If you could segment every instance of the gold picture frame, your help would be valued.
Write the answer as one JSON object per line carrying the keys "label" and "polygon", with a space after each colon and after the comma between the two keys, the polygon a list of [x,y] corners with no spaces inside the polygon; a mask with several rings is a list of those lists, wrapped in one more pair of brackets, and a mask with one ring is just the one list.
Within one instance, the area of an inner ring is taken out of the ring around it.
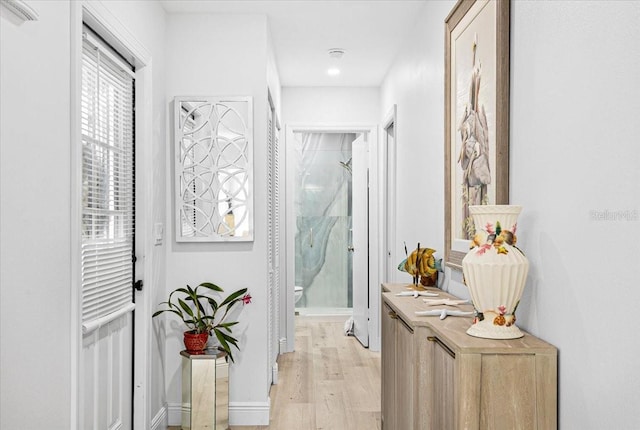
{"label": "gold picture frame", "polygon": [[459,270],[473,235],[473,223],[468,213],[468,206],[476,204],[507,204],[509,199],[509,64],[510,0],[459,0],[445,20],[445,265]]}

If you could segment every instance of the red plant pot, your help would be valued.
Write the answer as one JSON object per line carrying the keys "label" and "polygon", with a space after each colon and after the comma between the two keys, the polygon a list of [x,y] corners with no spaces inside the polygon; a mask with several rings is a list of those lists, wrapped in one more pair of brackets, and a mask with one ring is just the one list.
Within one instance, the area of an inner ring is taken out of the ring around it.
{"label": "red plant pot", "polygon": [[207,332],[201,333],[196,333],[192,332],[184,332],[184,342],[187,352],[191,354],[202,354],[207,346],[208,336],[209,336]]}

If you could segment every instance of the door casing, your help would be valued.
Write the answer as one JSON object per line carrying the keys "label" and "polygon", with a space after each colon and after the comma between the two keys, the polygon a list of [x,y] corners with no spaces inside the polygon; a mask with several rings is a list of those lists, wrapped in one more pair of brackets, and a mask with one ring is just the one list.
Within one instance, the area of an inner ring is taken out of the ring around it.
{"label": "door casing", "polygon": [[[381,172],[382,215],[381,226],[383,230],[382,236],[384,243],[381,249],[381,270],[382,274],[381,279],[385,282],[393,282],[396,273],[393,269],[394,263],[400,261],[396,251],[397,250],[395,224],[396,216],[396,165],[397,143],[397,106],[394,104],[382,123],[381,138]],[[394,136],[392,142],[390,142],[388,130],[393,127]]]}
{"label": "door casing", "polygon": [[[143,290],[135,293],[134,332],[133,393],[133,428],[138,429],[152,428],[151,405],[151,342],[152,286],[153,248],[152,215],[152,171],[151,167],[153,126],[152,115],[153,100],[151,54],[104,4],[98,2],[78,1],[71,3],[71,135],[71,215],[72,225],[80,226],[82,206],[81,186],[82,182],[82,139],[80,129],[80,105],[82,70],[82,28],[83,22],[88,24],[118,50],[128,54],[135,67],[135,92],[136,116],[135,120],[136,164],[136,240],[135,247],[137,258],[136,269],[136,280],[143,279],[145,283]],[[71,392],[70,429],[77,430],[82,427],[80,406],[82,357],[81,290],[80,257],[81,233],[79,227],[72,230],[71,252],[73,256],[71,266],[72,279],[71,294]]]}

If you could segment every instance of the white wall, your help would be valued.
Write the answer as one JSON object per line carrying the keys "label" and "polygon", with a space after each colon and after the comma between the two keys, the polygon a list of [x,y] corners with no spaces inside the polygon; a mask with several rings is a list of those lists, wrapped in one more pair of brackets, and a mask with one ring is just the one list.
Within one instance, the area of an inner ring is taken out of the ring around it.
{"label": "white wall", "polygon": [[[516,1],[512,3],[511,68],[510,201],[525,206],[519,221],[519,244],[531,261],[529,279],[518,312],[518,325],[559,348],[559,428],[574,429],[639,428],[640,376],[636,366],[640,348],[635,327],[637,318],[630,305],[640,301],[635,270],[639,265],[640,241],[640,149],[637,142],[640,131],[640,87],[636,81],[640,73],[640,2]],[[454,2],[428,2],[414,30],[382,86],[382,116],[393,103],[398,103],[398,132],[399,158],[399,184],[410,184],[419,174],[429,201],[409,203],[402,185],[398,186],[398,241],[409,235],[443,249],[443,139],[443,22]],[[448,285],[454,293],[469,296],[458,275]],[[408,210],[411,203],[422,209],[424,216]],[[614,221],[615,212],[629,218]],[[598,214],[607,219],[596,220]]]}
{"label": "white wall", "polygon": [[17,25],[0,16],[0,173],[1,177],[0,244],[0,428],[67,430],[70,425],[71,354],[70,309],[71,278],[70,269],[70,124],[70,10],[68,2],[41,2],[36,5],[40,20]]}
{"label": "white wall", "polygon": [[378,124],[380,105],[378,87],[282,87],[282,118],[284,125],[298,124],[313,125],[311,124],[324,125],[359,124],[365,125]]}
{"label": "white wall", "polygon": [[[381,87],[381,111],[377,114],[383,119],[392,109],[393,104],[397,104],[397,118],[395,126],[396,164],[396,242],[392,249],[392,261],[399,263],[405,256],[403,242],[411,249],[419,243],[437,250],[440,257],[444,257],[444,161],[444,19],[455,3],[454,1],[428,2],[420,12],[415,24],[397,56]],[[394,271],[390,280],[396,282],[410,281],[410,276],[403,272]],[[416,186],[422,191],[416,196]]]}
{"label": "white wall", "polygon": [[[221,95],[252,96],[254,112],[254,241],[245,243],[175,243],[174,230],[173,174],[169,175],[167,183],[167,231],[170,244],[167,255],[167,291],[189,284],[194,286],[203,281],[211,281],[221,286],[228,292],[248,286],[254,302],[243,309],[239,317],[240,324],[234,328],[234,334],[238,334],[240,352],[234,355],[236,362],[230,366],[230,423],[236,425],[268,424],[267,343],[267,276],[266,217],[267,199],[266,178],[267,154],[266,147],[267,125],[267,23],[265,15],[199,15],[179,14],[168,16],[166,41],[167,67],[166,93],[169,101],[178,96],[206,96]],[[166,366],[170,424],[180,424],[181,380],[179,351],[183,349],[182,338],[183,327],[175,320],[167,319]],[[166,166],[172,173],[175,166],[172,161]],[[168,161],[173,159],[173,152],[168,152]],[[168,116],[172,119],[172,111],[168,109]],[[167,133],[174,133],[170,126]]]}
{"label": "white wall", "polygon": [[277,118],[281,118],[281,91],[282,91],[276,57],[269,25],[267,25],[267,58],[266,73],[267,83],[275,109]]}
{"label": "white wall", "polygon": [[[525,206],[519,224],[519,241],[531,261],[531,270],[519,316],[523,326],[559,348],[560,425],[566,429],[640,428],[640,374],[637,363],[640,350],[636,329],[637,319],[629,304],[640,303],[637,272],[640,263],[640,181],[640,121],[640,25],[640,2],[523,2],[515,2],[512,9],[511,175],[510,200]],[[631,220],[593,220],[592,211],[630,211]]]}

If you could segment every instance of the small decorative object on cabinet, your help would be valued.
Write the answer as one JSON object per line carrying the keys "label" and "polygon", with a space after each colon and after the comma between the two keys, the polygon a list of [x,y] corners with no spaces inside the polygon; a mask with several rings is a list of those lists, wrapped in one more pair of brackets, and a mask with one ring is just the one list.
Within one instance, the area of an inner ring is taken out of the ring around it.
{"label": "small decorative object on cabinet", "polygon": [[522,208],[514,205],[480,205],[468,207],[474,220],[476,232],[472,242],[473,248],[467,253],[462,262],[464,278],[474,304],[476,315],[467,333],[472,336],[495,339],[509,339],[519,338],[524,335],[515,324],[515,312],[523,293],[530,262],[516,246],[516,238],[517,218]]}
{"label": "small decorative object on cabinet", "polygon": [[[381,349],[382,367],[382,422],[384,430],[501,430],[505,429],[549,430],[557,428],[557,350],[551,345],[527,333],[522,338],[507,340],[482,339],[466,335],[472,316],[464,316],[442,319],[437,316],[420,316],[415,313],[433,308],[428,304],[411,296],[397,296],[399,292],[406,291],[405,284],[383,284],[381,325],[382,343]],[[457,301],[456,297],[435,288],[428,288],[432,292],[437,292],[439,298]],[[472,310],[472,305],[461,303],[451,309]]]}
{"label": "small decorative object on cabinet", "polygon": [[410,254],[407,253],[406,243],[405,246],[405,251],[408,255],[398,266],[398,270],[412,274],[413,280],[412,289],[425,291],[425,287],[438,286],[438,271],[441,271],[441,259],[436,259],[434,255],[436,250],[429,248],[421,248],[419,242],[417,248]]}
{"label": "small decorative object on cabinet", "polygon": [[[249,304],[252,298],[245,288],[235,291],[220,302],[208,295],[199,293],[200,288],[206,289],[212,292],[225,292],[222,288],[210,282],[203,282],[193,289],[188,285],[184,288],[178,288],[171,292],[167,301],[160,303],[166,307],[155,312],[151,317],[155,317],[165,312],[169,312],[179,316],[188,329],[184,334],[184,342],[189,354],[203,354],[210,334],[215,335],[219,343],[218,349],[225,352],[231,361],[234,361],[231,348],[233,346],[238,349],[237,339],[232,336],[232,327],[238,323],[237,321],[227,322],[226,318],[233,307],[238,303]],[[175,293],[183,293],[183,298],[177,297],[173,301]]]}
{"label": "small decorative object on cabinet", "polygon": [[228,430],[228,364],[226,360],[227,353],[218,351],[206,350],[203,354],[191,354],[186,351],[181,351],[182,361],[182,430]]}

